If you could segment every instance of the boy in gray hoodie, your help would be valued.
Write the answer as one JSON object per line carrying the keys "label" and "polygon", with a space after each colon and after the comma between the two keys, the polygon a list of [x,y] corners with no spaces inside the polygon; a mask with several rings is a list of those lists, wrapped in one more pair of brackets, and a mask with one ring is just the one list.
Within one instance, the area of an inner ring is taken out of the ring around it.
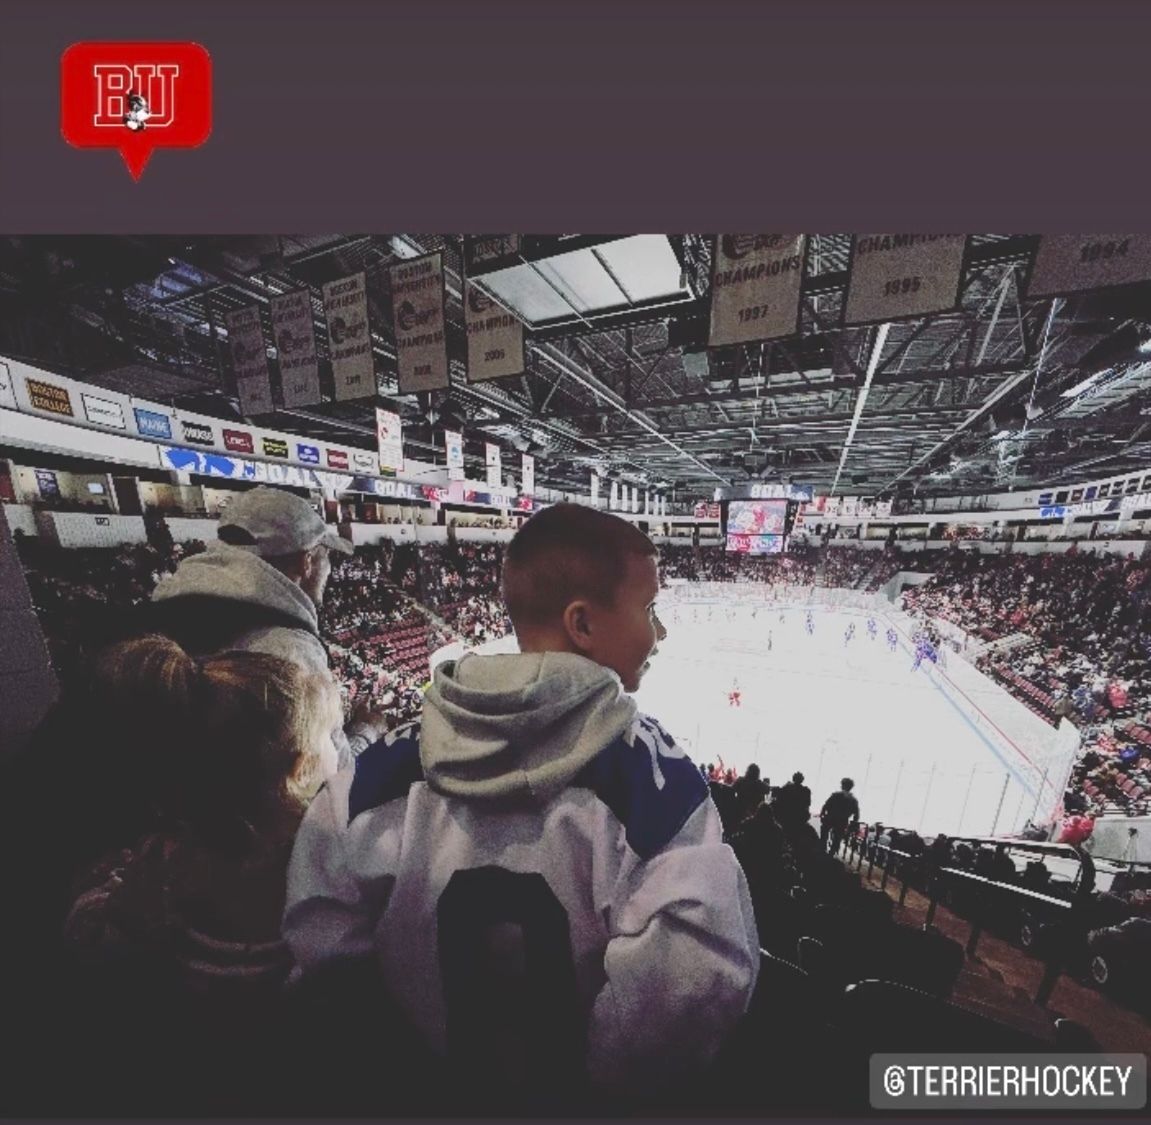
{"label": "boy in gray hoodie", "polygon": [[319,794],[300,829],[291,863],[284,933],[304,975],[339,959],[375,954],[394,999],[428,1046],[471,1082],[491,1088],[542,1084],[553,1091],[581,1083],[649,1095],[702,1070],[747,1009],[759,969],[758,935],[743,873],[727,844],[704,780],[667,731],[638,711],[632,698],[664,632],[654,609],[659,588],[655,547],[633,524],[590,508],[563,503],[542,511],[522,526],[506,552],[502,589],[521,652],[515,655],[470,655],[437,667],[420,723],[395,731],[366,751]]}

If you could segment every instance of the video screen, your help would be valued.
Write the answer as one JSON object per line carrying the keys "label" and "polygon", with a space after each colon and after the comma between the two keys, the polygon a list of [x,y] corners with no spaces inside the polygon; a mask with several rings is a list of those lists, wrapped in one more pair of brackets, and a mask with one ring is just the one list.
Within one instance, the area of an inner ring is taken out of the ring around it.
{"label": "video screen", "polygon": [[787,512],[787,500],[732,500],[728,507],[727,528],[728,534],[749,535],[783,535],[785,531],[785,524]]}
{"label": "video screen", "polygon": [[785,535],[753,535],[736,533],[729,530],[726,541],[726,550],[731,552],[755,555],[779,554],[784,552],[785,542]]}

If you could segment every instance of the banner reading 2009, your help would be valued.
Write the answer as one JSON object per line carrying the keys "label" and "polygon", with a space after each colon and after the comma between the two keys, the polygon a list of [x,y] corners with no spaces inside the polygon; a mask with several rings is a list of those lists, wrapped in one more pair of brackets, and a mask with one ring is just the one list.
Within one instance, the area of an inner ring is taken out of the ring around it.
{"label": "banner reading 2009", "polygon": [[478,286],[469,281],[465,283],[464,305],[468,347],[467,377],[469,383],[522,374],[525,369],[523,326],[518,319],[494,301]]}

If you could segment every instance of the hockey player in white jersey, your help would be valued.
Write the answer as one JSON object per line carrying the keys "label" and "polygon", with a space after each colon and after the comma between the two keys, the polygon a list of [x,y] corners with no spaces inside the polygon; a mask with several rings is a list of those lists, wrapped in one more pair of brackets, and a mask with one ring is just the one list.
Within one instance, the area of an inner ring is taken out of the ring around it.
{"label": "hockey player in white jersey", "polygon": [[507,548],[503,593],[521,651],[517,655],[467,656],[437,667],[420,723],[392,732],[322,790],[304,819],[291,862],[284,933],[303,974],[337,960],[375,952],[390,991],[429,1048],[448,1059],[445,1075],[500,1075],[510,1084],[528,1076],[554,1090],[568,1084],[657,1096],[688,1079],[699,1079],[747,1008],[758,976],[759,944],[746,882],[699,771],[657,721],[639,714],[631,697],[665,633],[654,608],[659,589],[655,547],[635,526],[594,509],[567,504],[546,509],[527,522]]}

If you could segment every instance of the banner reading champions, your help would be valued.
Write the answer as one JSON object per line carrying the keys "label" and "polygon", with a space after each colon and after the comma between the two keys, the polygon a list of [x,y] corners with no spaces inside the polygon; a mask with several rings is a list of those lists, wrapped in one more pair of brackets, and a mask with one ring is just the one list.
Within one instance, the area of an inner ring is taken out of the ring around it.
{"label": "banner reading champions", "polygon": [[530,497],[534,496],[535,491],[534,470],[534,458],[525,453],[522,456],[522,477],[521,494]]}
{"label": "banner reading champions", "polygon": [[1041,236],[1027,287],[1027,297],[1056,296],[1142,281],[1151,279],[1151,235],[1047,235]]}
{"label": "banner reading champions", "polygon": [[805,235],[775,234],[724,235],[717,238],[713,262],[709,346],[715,347],[796,335],[799,330],[799,315],[805,241]]}
{"label": "banner reading champions", "polygon": [[399,414],[376,408],[379,460],[381,469],[387,469],[397,472],[403,471],[404,465],[402,442],[402,426]]}
{"label": "banner reading champions", "polygon": [[867,234],[854,236],[843,324],[858,325],[919,316],[950,310],[958,307],[966,235]]}
{"label": "banner reading champions", "polygon": [[467,378],[470,383],[523,374],[525,369],[523,325],[518,319],[489,297],[480,287],[469,281],[465,285],[464,302],[468,349]]}
{"label": "banner reading champions", "polygon": [[462,436],[459,432],[445,431],[445,443],[448,473],[448,480],[464,480],[464,461],[462,445]]}
{"label": "banner reading champions", "polygon": [[259,310],[255,305],[227,313],[224,319],[237,387],[241,413],[246,417],[270,413],[274,410],[266,352]]}
{"label": "banner reading champions", "polygon": [[271,298],[270,307],[273,336],[278,352],[284,407],[295,407],[319,403],[321,399],[319,372],[310,291],[303,289]]}
{"label": "banner reading champions", "polygon": [[325,284],[322,290],[329,335],[329,351],[335,387],[335,398],[339,401],[374,396],[376,392],[374,365],[369,321],[365,274],[361,273]]}
{"label": "banner reading champions", "polygon": [[444,283],[441,252],[391,266],[390,274],[400,393],[411,393],[448,387],[450,383],[444,321]]}

